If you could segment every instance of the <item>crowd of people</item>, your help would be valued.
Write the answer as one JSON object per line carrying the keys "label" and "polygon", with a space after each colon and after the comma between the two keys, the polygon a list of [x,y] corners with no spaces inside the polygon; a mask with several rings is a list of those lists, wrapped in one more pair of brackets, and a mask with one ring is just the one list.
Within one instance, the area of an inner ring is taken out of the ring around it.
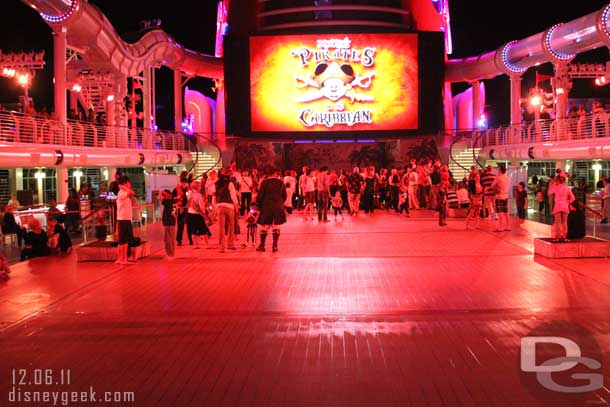
{"label": "crowd of people", "polygon": [[[290,214],[308,222],[317,219],[319,223],[340,222],[347,216],[358,217],[361,213],[372,214],[377,210],[390,211],[409,217],[412,210],[427,209],[437,211],[439,226],[445,226],[450,211],[464,213],[466,228],[479,227],[481,221],[495,221],[495,232],[511,231],[509,209],[511,196],[519,219],[527,218],[528,200],[528,185],[521,181],[512,192],[505,166],[488,166],[481,171],[472,167],[468,176],[456,181],[446,166],[437,159],[419,163],[414,160],[407,166],[396,168],[355,167],[350,171],[329,169],[326,165],[316,169],[304,166],[299,174],[293,170],[260,172],[256,169],[238,170],[235,165],[205,174],[196,179],[185,171],[180,174],[175,189],[162,191],[158,198],[162,208],[162,222],[165,229],[165,248],[168,259],[175,257],[176,247],[183,244],[185,234],[189,244],[195,248],[212,248],[212,234],[217,235],[218,249],[223,252],[237,249],[242,228],[246,227],[246,240],[241,242],[242,247],[252,246],[263,252],[268,235],[272,236],[272,250],[277,252],[281,226]],[[58,210],[52,201],[47,216],[47,227],[44,231],[38,219],[32,219],[26,227],[16,224],[13,213],[19,204],[15,195],[3,209],[2,233],[17,235],[19,248],[23,242],[22,259],[48,255],[52,250],[67,254],[71,247],[70,235],[79,223],[81,197],[91,198],[93,192],[86,181],[78,192],[71,187],[64,213]],[[574,194],[570,176],[559,171],[548,182],[534,177],[533,182],[539,211],[549,210],[554,216],[552,239],[559,242],[568,240],[568,215],[583,208],[575,201],[585,202],[584,190]],[[128,245],[134,239],[132,225],[134,193],[128,178],[119,173],[109,188],[118,198],[113,209],[117,221],[118,241],[117,264],[128,264]],[[604,218],[601,222],[607,223],[610,194],[610,186],[606,177],[601,177]]]}

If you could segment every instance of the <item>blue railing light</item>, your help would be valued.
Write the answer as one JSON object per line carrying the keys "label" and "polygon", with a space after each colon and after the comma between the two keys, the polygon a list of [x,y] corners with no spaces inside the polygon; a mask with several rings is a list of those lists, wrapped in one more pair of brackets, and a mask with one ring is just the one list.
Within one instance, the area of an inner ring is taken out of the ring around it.
{"label": "blue railing light", "polygon": [[374,143],[377,141],[374,139],[360,139],[356,141],[359,143]]}
{"label": "blue railing light", "polygon": [[316,140],[315,143],[331,143],[335,142],[332,140],[328,140],[324,139],[322,140]]}
{"label": "blue railing light", "polygon": [[356,141],[352,139],[339,139],[335,141],[338,143],[353,143]]}
{"label": "blue railing light", "polygon": [[313,143],[313,140],[296,140],[295,139],[294,144],[309,144]]}

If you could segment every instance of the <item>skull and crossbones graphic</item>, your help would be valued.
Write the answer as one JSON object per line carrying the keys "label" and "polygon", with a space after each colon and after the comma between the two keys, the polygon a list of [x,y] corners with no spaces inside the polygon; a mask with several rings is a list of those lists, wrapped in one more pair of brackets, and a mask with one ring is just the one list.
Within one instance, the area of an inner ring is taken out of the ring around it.
{"label": "skull and crossbones graphic", "polygon": [[295,99],[299,102],[309,102],[323,98],[326,98],[334,102],[344,97],[349,98],[352,104],[355,101],[362,102],[373,101],[374,97],[358,92],[355,88],[357,87],[365,89],[370,87],[375,73],[371,71],[361,76],[354,72],[353,68],[348,64],[339,65],[336,61],[329,64],[325,63],[321,63],[316,66],[313,75],[307,77],[303,77],[297,74],[296,81],[298,88],[306,88],[311,87],[316,89],[311,90],[302,96]]}

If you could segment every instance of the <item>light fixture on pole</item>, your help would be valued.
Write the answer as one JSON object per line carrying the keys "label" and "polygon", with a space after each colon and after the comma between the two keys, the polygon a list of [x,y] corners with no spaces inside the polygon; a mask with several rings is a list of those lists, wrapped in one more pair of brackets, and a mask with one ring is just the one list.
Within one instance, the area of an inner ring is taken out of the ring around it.
{"label": "light fixture on pole", "polygon": [[81,184],[81,177],[84,175],[83,172],[79,169],[73,171],[73,175],[75,178],[75,185],[77,192],[80,188]]}
{"label": "light fixture on pole", "polygon": [[29,88],[31,81],[30,75],[27,73],[19,73],[21,74],[17,75],[17,80],[20,85],[24,88],[24,92],[26,101],[30,100],[29,99]]}
{"label": "light fixture on pole", "polygon": [[44,202],[44,187],[43,182],[46,177],[46,174],[44,170],[38,169],[34,175],[37,180],[38,204],[43,204]]}

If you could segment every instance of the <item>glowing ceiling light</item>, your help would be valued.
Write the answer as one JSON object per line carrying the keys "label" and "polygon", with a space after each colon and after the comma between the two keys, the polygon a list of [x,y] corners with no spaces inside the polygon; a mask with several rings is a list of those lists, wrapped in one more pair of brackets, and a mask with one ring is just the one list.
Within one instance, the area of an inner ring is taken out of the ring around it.
{"label": "glowing ceiling light", "polygon": [[19,84],[23,86],[27,85],[29,81],[29,77],[28,74],[20,74],[17,78]]}

